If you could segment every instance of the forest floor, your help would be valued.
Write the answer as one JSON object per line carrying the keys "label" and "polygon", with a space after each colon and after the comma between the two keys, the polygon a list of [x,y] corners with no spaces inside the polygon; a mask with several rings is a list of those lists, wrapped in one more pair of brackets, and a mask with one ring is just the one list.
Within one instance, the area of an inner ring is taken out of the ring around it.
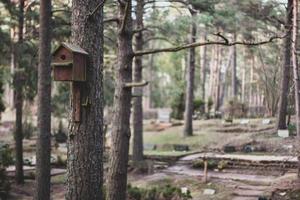
{"label": "forest floor", "polygon": [[[203,183],[203,170],[191,168],[191,163],[184,163],[181,161],[191,155],[196,157],[192,159],[198,159],[199,153],[211,153],[224,156],[223,151],[226,146],[234,146],[237,151],[232,154],[228,154],[236,157],[245,155],[248,156],[266,156],[271,159],[274,156],[292,156],[296,155],[294,150],[296,145],[294,137],[284,138],[280,138],[274,130],[274,119],[271,119],[271,124],[263,124],[261,119],[249,119],[249,123],[245,124],[241,124],[239,119],[233,121],[233,123],[225,123],[219,119],[213,119],[209,120],[194,120],[194,136],[185,138],[182,135],[183,127],[181,122],[177,122],[169,124],[157,124],[150,121],[145,121],[144,128],[144,143],[149,148],[144,151],[148,158],[161,156],[162,162],[167,162],[170,156],[178,162],[169,163],[166,167],[156,169],[153,174],[143,174],[129,173],[129,182],[133,185],[147,188],[164,184],[173,184],[179,187],[186,187],[191,190],[193,199],[198,200],[253,200],[260,196],[275,194],[277,200],[283,200],[288,199],[289,192],[293,195],[299,195],[294,190],[290,191],[289,186],[294,184],[296,177],[295,170],[284,170],[276,169],[263,171],[254,167],[249,170],[242,168],[227,169],[222,171],[217,171],[213,170],[208,173],[209,179],[209,183]],[[21,186],[12,185],[11,191],[12,199],[32,199],[34,179],[32,179],[34,170],[30,169],[26,172],[28,178],[25,185]],[[54,200],[64,199],[65,189],[65,173],[56,173],[52,178],[52,192]],[[13,123],[5,119],[0,128],[1,141],[8,143],[13,147],[14,143],[13,139],[12,128]],[[35,155],[35,143],[36,137],[34,136],[30,139],[24,139],[24,158]],[[66,149],[64,144],[58,148],[53,146],[53,154],[66,159]],[[190,150],[181,152],[173,150],[173,144],[188,145]],[[245,154],[244,149],[246,145],[253,147],[253,152]],[[212,195],[204,195],[205,189],[213,189],[216,193]],[[156,149],[152,149],[155,145]]]}

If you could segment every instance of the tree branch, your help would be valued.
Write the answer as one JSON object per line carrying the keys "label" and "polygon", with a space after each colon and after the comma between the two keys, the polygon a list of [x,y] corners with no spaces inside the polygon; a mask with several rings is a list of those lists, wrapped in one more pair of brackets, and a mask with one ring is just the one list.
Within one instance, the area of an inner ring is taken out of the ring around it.
{"label": "tree branch", "polygon": [[119,18],[115,17],[117,18],[113,18],[105,19],[104,18],[103,23],[107,23],[114,22],[119,23]]}
{"label": "tree branch", "polygon": [[140,87],[143,87],[147,85],[149,83],[146,81],[142,81],[144,82],[138,82],[126,83],[124,84],[124,88]]}
{"label": "tree branch", "polygon": [[[282,39],[286,37],[288,35],[283,35],[285,36],[274,36],[267,40],[259,42],[249,42],[245,41],[241,42],[242,41],[228,42],[230,41],[227,42],[228,39],[226,37],[226,41],[223,37],[224,42],[218,41],[197,42],[195,43],[187,44],[175,47],[166,48],[160,49],[153,49],[142,51],[138,51],[134,52],[134,56],[141,56],[146,55],[159,53],[166,52],[175,52],[190,48],[193,48],[201,46],[209,45],[213,45],[232,46],[236,45],[255,46],[263,45],[269,43],[270,43],[277,39]],[[219,35],[218,35],[218,36],[222,37]]]}
{"label": "tree branch", "polygon": [[101,6],[102,8],[106,0],[104,0],[98,4],[93,11],[88,14],[88,18],[91,18]]}
{"label": "tree branch", "polygon": [[125,28],[126,21],[128,16],[128,11],[130,2],[128,0],[125,5],[125,12],[123,17],[122,22],[120,29],[120,32],[124,32]]}

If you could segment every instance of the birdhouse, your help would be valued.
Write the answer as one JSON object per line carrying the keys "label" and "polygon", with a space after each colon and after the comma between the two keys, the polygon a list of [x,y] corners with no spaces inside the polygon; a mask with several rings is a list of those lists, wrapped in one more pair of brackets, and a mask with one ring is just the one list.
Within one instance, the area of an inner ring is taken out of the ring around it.
{"label": "birdhouse", "polygon": [[53,52],[52,57],[52,63],[54,80],[57,81],[66,81],[81,82],[86,81],[86,76],[87,58],[88,54],[86,51],[79,47],[75,45],[66,43],[63,43]]}
{"label": "birdhouse", "polygon": [[52,62],[54,81],[70,81],[72,85],[71,102],[72,100],[72,118],[74,122],[80,122],[81,118],[82,95],[82,89],[81,89],[84,84],[86,80],[86,73],[88,54],[87,52],[78,46],[66,43],[62,43],[52,54]]}

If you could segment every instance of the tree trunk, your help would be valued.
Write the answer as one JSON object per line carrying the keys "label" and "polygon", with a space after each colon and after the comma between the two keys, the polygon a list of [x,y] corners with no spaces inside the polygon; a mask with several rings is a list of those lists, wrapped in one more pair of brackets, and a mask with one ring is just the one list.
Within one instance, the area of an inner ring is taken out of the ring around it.
{"label": "tree trunk", "polygon": [[[232,98],[234,98],[234,100],[237,96],[237,77],[236,73],[237,65],[237,48],[235,44],[232,48],[233,48],[233,56],[232,60],[233,58],[232,67],[232,75],[231,73],[232,77],[231,81],[232,93]],[[236,41],[237,37],[236,33],[234,33],[234,41]]]}
{"label": "tree trunk", "polygon": [[40,3],[40,32],[39,37],[40,41],[39,46],[39,57],[38,80],[38,135],[36,155],[37,160],[36,169],[36,176],[35,199],[38,200],[50,200],[50,174],[51,166],[50,168],[51,145],[51,65],[50,67],[51,59],[51,0],[42,0]]}
{"label": "tree trunk", "polygon": [[[184,118],[184,136],[192,136],[193,134],[193,114],[194,108],[193,104],[194,98],[194,86],[195,66],[195,48],[190,48],[189,51],[189,55],[187,71],[186,76],[187,83],[186,88],[185,111]],[[190,28],[190,37],[189,42],[191,43],[195,43],[196,41],[196,35],[197,31],[195,22],[192,22],[192,24]],[[192,10],[191,13],[193,18],[194,18],[196,14]]]}
{"label": "tree trunk", "polygon": [[296,122],[297,136],[300,137],[300,97],[299,90],[300,92],[299,78],[298,67],[296,51],[297,50],[298,28],[298,0],[293,0],[293,16],[292,41],[294,41],[291,46],[292,54],[292,61],[294,78],[295,92],[295,97],[296,117]]}
{"label": "tree trunk", "polygon": [[119,1],[119,18],[121,21],[118,25],[118,66],[116,72],[116,83],[114,101],[114,115],[112,125],[112,142],[109,166],[108,183],[108,200],[126,200],[127,175],[128,155],[130,136],[131,136],[130,129],[131,87],[124,87],[124,84],[132,82],[132,62],[133,58],[132,41],[132,21],[131,12],[132,4],[131,0],[127,0],[125,1]]}
{"label": "tree trunk", "polygon": [[[137,95],[134,99],[133,104],[133,145],[132,160],[135,161],[142,161],[143,159],[143,106],[142,102],[143,96],[142,97],[143,92],[143,88],[139,87],[140,88],[134,88],[134,94],[138,94]],[[143,28],[143,20],[144,4],[144,0],[137,0],[136,9],[136,28],[139,29]],[[142,58],[143,57],[139,56],[135,58],[133,78],[134,82],[141,82],[142,80]],[[143,34],[144,33],[140,32],[135,35],[135,51],[139,51],[143,50]]]}
{"label": "tree trunk", "polygon": [[284,56],[285,57],[283,66],[282,67],[282,76],[281,83],[280,98],[278,106],[278,111],[276,128],[279,129],[286,129],[287,127],[286,122],[287,108],[288,102],[289,82],[290,77],[291,59],[291,44],[292,30],[291,30],[293,15],[292,8],[293,4],[293,0],[288,0],[287,15],[286,23],[285,28],[287,35],[285,39]]}
{"label": "tree trunk", "polygon": [[222,59],[221,61],[222,53],[221,49],[218,45],[217,48],[217,55],[215,73],[215,86],[214,90],[215,91],[214,100],[214,110],[217,111],[219,110],[220,104],[220,78]]}
{"label": "tree trunk", "polygon": [[21,46],[23,42],[23,37],[24,15],[24,0],[20,0],[19,3],[19,8],[18,29],[18,50],[16,51],[17,63],[17,67],[16,65],[17,70],[15,80],[15,97],[16,119],[15,130],[16,156],[16,160],[15,164],[16,170],[16,183],[21,185],[24,181],[23,162],[23,141],[22,114],[23,108],[22,79],[22,75],[18,69],[22,68],[22,66],[20,66],[20,59],[21,57],[20,52]]}
{"label": "tree trunk", "polygon": [[[206,99],[205,87],[206,79],[206,70],[208,62],[207,61],[207,46],[205,46],[207,45],[203,46],[202,56],[200,57],[202,57],[201,70],[201,86],[202,96],[202,100],[205,101]],[[204,38],[205,42],[207,40],[207,36],[205,34]]]}
{"label": "tree trunk", "polygon": [[102,200],[103,196],[103,135],[104,137],[103,128],[104,124],[103,117],[103,107],[104,103],[103,96],[103,12],[103,6],[96,8],[101,2],[94,0],[73,0],[72,5],[72,18],[71,23],[72,39],[72,43],[81,47],[89,53],[86,72],[86,80],[83,84],[74,82],[71,84],[80,84],[81,102],[85,102],[85,106],[81,105],[81,118],[80,122],[76,122],[70,121],[70,128],[68,138],[68,150],[67,183],[68,191],[67,189],[66,200],[93,200],[97,199]]}

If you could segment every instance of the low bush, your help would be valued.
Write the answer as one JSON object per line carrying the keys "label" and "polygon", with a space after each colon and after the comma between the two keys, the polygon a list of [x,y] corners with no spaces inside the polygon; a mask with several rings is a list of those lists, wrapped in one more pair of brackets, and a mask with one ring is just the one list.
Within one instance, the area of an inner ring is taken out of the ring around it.
{"label": "low bush", "polygon": [[143,188],[133,187],[130,185],[128,185],[127,194],[127,199],[130,200],[187,200],[192,198],[190,191],[189,191],[185,194],[182,193],[180,188],[169,185],[167,185],[159,187],[155,187],[148,189]]}
{"label": "low bush", "polygon": [[0,144],[0,199],[4,199],[3,200],[8,198],[8,194],[10,189],[10,183],[8,177],[6,173],[6,167],[14,163],[13,162],[12,154],[11,150],[8,145],[4,144]]}

